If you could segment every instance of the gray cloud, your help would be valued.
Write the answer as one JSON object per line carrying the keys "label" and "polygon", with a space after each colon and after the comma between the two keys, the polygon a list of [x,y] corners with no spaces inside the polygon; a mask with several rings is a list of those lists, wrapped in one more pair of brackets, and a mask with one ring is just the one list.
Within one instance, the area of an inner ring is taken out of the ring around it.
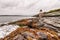
{"label": "gray cloud", "polygon": [[0,15],[34,15],[38,13],[40,9],[44,9],[42,10],[47,11],[55,8],[59,8],[60,6],[60,1],[58,0],[0,0]]}

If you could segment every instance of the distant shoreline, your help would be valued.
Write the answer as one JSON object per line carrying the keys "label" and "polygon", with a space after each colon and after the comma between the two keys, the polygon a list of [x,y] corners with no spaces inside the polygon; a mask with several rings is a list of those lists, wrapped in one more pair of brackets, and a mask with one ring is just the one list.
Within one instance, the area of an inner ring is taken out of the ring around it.
{"label": "distant shoreline", "polygon": [[33,15],[0,15],[0,17],[3,16],[1,17],[8,16],[15,16],[26,17],[31,17]]}

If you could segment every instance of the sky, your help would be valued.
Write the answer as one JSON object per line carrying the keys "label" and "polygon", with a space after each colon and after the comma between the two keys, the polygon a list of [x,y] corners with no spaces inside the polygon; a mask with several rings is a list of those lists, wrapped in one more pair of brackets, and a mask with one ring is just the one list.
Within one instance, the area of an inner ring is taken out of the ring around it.
{"label": "sky", "polygon": [[0,0],[0,15],[34,15],[38,14],[40,9],[44,10],[42,11],[47,11],[56,9],[60,8],[60,0]]}

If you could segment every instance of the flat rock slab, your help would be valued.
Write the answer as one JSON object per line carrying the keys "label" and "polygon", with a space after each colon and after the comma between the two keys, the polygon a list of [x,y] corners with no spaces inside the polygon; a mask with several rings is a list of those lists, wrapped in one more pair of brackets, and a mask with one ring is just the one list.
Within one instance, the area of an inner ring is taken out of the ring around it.
{"label": "flat rock slab", "polygon": [[49,23],[47,24],[51,24],[57,27],[60,27],[60,17],[46,17],[45,19],[44,17],[44,22]]}

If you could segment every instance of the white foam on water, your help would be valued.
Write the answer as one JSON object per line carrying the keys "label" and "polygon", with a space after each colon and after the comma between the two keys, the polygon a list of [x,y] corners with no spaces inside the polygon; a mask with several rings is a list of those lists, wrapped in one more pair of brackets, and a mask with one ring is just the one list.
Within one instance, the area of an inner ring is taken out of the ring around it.
{"label": "white foam on water", "polygon": [[20,27],[17,25],[6,25],[1,27],[0,28],[0,38],[3,38],[8,35],[12,32],[18,28]]}

